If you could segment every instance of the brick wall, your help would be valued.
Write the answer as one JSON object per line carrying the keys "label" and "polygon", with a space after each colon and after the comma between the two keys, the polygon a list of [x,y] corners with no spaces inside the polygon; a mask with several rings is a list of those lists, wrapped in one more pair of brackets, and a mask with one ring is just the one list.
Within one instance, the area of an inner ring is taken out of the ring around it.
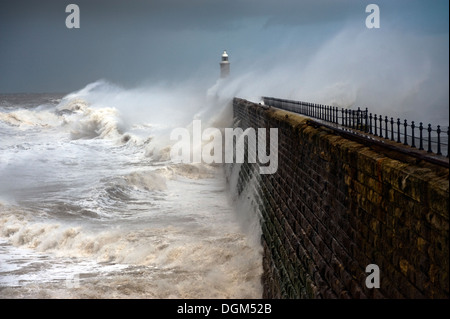
{"label": "brick wall", "polygon": [[[449,298],[449,174],[448,168],[418,161],[404,156],[396,160],[389,153],[374,149],[337,135],[333,131],[312,123],[307,118],[291,113],[264,107],[235,97],[233,104],[235,127],[278,128],[278,171],[271,175],[260,175],[255,164],[244,163],[239,169],[238,193],[245,189],[251,192],[249,199],[261,215],[262,241],[264,249],[263,266],[264,298]],[[368,264],[377,264],[380,270],[380,289],[368,289],[364,283],[368,274],[364,271]]]}

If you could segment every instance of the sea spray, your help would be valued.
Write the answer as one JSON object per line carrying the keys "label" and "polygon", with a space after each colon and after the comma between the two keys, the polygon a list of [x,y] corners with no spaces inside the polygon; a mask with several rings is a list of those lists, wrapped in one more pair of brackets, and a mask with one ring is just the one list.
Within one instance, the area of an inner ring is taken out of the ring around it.
{"label": "sea spray", "polygon": [[[83,298],[260,298],[262,289],[260,278],[262,272],[260,244],[252,240],[239,223],[239,217],[246,211],[235,211],[227,195],[228,189],[221,166],[201,164],[175,164],[166,155],[171,143],[164,143],[166,133],[172,127],[172,123],[154,121],[159,115],[149,95],[142,93],[156,116],[137,116],[129,113],[139,112],[136,104],[121,104],[130,93],[125,89],[111,87],[107,84],[97,83],[77,93],[70,94],[47,109],[52,125],[19,124],[0,121],[0,129],[11,138],[1,144],[1,208],[0,229],[2,262],[0,286],[2,297]],[[204,106],[199,106],[194,113],[180,111],[185,117],[179,123],[192,121],[192,113],[208,122]],[[37,116],[42,109],[28,107],[32,122],[41,123]],[[4,118],[6,113],[21,111],[18,104],[14,109],[0,112]]]}

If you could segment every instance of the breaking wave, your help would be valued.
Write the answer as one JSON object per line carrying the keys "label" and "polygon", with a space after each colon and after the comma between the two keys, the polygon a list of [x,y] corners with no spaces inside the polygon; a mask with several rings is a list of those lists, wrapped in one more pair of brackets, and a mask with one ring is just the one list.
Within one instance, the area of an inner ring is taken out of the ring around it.
{"label": "breaking wave", "polygon": [[66,103],[59,105],[57,109],[64,119],[65,123],[70,129],[70,134],[72,139],[80,139],[103,138],[119,139],[122,135],[119,128],[120,120],[118,112],[115,108],[109,107],[97,108],[89,107],[87,102],[80,99],[73,99],[75,100],[70,100]]}
{"label": "breaking wave", "polygon": [[[13,106],[3,103],[0,109],[0,286],[2,297],[23,298],[65,298],[260,298],[262,289],[260,279],[262,272],[260,243],[240,225],[239,212],[234,211],[235,204],[229,199],[222,166],[199,163],[173,163],[170,158],[171,141],[169,132],[176,127],[188,128],[193,119],[201,119],[205,126],[228,122],[222,116],[229,116],[229,102],[191,92],[190,88],[124,89],[103,81],[99,81],[40,107],[20,106],[20,96]],[[79,288],[67,287],[67,279],[75,277],[80,279]]]}

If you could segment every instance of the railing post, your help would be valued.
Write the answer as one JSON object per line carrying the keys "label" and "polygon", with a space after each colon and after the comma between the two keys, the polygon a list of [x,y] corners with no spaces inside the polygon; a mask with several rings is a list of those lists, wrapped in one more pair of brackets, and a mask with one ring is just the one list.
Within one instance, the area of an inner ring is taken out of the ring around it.
{"label": "railing post", "polygon": [[408,145],[407,140],[407,121],[405,118],[404,123],[404,145]]}
{"label": "railing post", "polygon": [[391,122],[390,120],[391,128],[391,140],[394,141],[394,121],[392,116],[391,118]]}
{"label": "railing post", "polygon": [[432,129],[431,128],[431,124],[428,124],[428,149],[427,151],[428,153],[432,153],[431,140],[431,133]]}
{"label": "railing post", "polygon": [[333,123],[337,124],[338,120],[337,119],[337,114],[336,110],[337,112],[337,107],[335,106],[333,106]]}
{"label": "railing post", "polygon": [[373,134],[372,125],[372,113],[370,113],[369,120],[370,120],[369,127],[369,133],[372,134]]}
{"label": "railing post", "polygon": [[365,121],[365,132],[366,134],[369,130],[368,125],[368,108],[366,108],[365,111],[364,115]]}
{"label": "railing post", "polygon": [[365,132],[365,113],[362,111],[360,111],[360,130],[364,132]]}
{"label": "railing post", "polygon": [[420,122],[419,127],[419,150],[423,150],[423,124],[424,123]]}
{"label": "railing post", "polygon": [[389,139],[388,132],[388,118],[389,117],[385,116],[385,138],[388,139]]}
{"label": "railing post", "polygon": [[415,123],[413,120],[411,123],[411,130],[412,138],[411,147],[413,148],[417,147],[415,145],[415,135],[414,131],[415,127]]}
{"label": "railing post", "polygon": [[442,155],[441,151],[440,134],[441,132],[440,125],[437,125],[437,131],[436,129],[437,135],[437,155]]}
{"label": "railing post", "polygon": [[332,115],[331,110],[332,110],[331,106],[327,106],[328,121],[330,122],[334,122],[332,120]]}
{"label": "railing post", "polygon": [[339,107],[335,106],[334,109],[336,124],[339,124]]}
{"label": "railing post", "polygon": [[377,121],[378,117],[377,119],[377,114],[374,114],[374,121],[375,125],[374,130],[374,135],[377,136],[378,136],[377,131]]}
{"label": "railing post", "polygon": [[357,119],[356,128],[357,130],[361,130],[360,125],[360,108],[359,106],[356,112],[357,112]]}
{"label": "railing post", "polygon": [[335,123],[338,124],[339,120],[338,122],[339,112],[338,107],[335,107]]}
{"label": "railing post", "polygon": [[344,120],[344,108],[341,108],[342,118],[342,125],[343,127],[345,123]]}
{"label": "railing post", "polygon": [[379,115],[380,128],[380,132],[379,136],[382,138],[383,137],[383,133],[382,120],[382,115]]}

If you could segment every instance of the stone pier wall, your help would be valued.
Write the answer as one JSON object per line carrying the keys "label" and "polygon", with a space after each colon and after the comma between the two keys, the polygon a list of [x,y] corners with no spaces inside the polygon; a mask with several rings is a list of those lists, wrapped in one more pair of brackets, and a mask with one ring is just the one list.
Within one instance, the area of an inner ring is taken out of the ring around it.
{"label": "stone pier wall", "polygon": [[[402,155],[392,156],[392,150],[384,152],[379,146],[375,149],[339,135],[335,132],[297,114],[265,107],[235,97],[233,104],[235,127],[248,128],[278,128],[278,171],[274,174],[260,175],[256,164],[243,163],[239,170],[238,193],[246,192],[246,200],[250,200],[261,216],[262,240],[264,249],[263,266],[264,298],[449,298],[449,169]],[[370,264],[376,264],[380,270],[380,288],[366,288],[367,275],[366,266]]]}

